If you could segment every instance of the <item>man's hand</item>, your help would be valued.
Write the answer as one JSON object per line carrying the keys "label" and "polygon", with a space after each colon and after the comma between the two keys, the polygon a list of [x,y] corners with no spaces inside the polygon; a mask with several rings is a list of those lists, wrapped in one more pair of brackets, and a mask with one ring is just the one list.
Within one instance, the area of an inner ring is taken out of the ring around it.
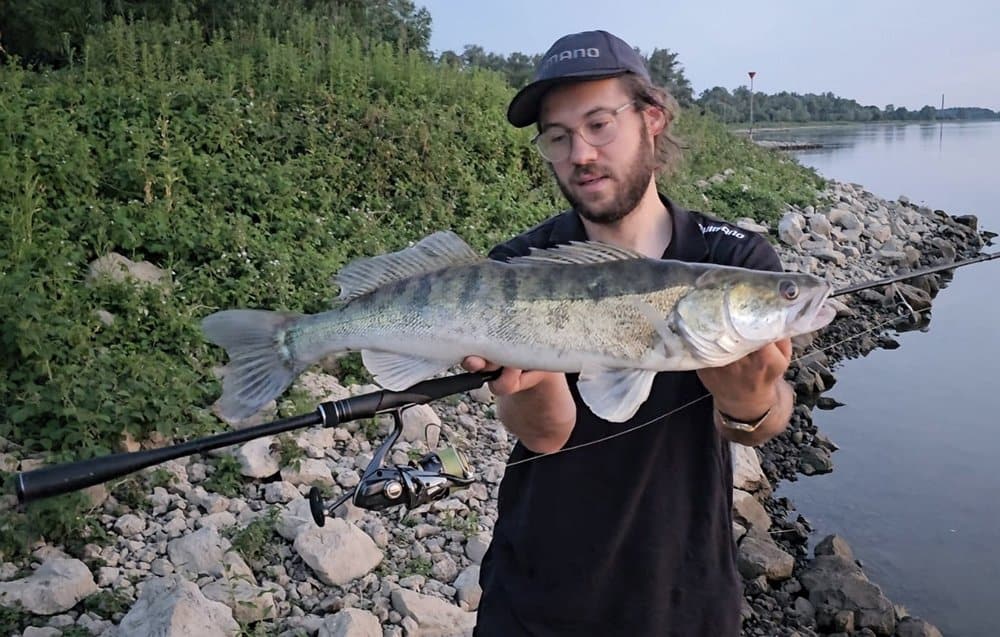
{"label": "man's hand", "polygon": [[[488,383],[493,394],[497,396],[508,396],[534,387],[544,380],[552,372],[534,371],[526,371],[505,366],[499,377]],[[500,366],[477,356],[468,356],[462,362],[462,367],[468,372],[494,371]]]}
{"label": "man's hand", "polygon": [[[564,446],[575,425],[576,407],[564,375],[560,373],[504,367],[499,377],[488,384],[497,399],[497,413],[502,422],[529,450],[539,453],[553,452]],[[471,372],[496,370],[500,366],[477,356],[468,356],[462,362],[462,367]]]}
{"label": "man's hand", "polygon": [[768,345],[726,366],[698,370],[698,375],[705,387],[712,393],[716,409],[734,418],[747,421],[758,418],[770,409],[771,413],[754,433],[736,432],[720,427],[720,432],[729,439],[740,443],[754,445],[759,444],[776,435],[786,427],[792,408],[793,397],[790,386],[782,379],[791,359],[791,342],[789,338]]}

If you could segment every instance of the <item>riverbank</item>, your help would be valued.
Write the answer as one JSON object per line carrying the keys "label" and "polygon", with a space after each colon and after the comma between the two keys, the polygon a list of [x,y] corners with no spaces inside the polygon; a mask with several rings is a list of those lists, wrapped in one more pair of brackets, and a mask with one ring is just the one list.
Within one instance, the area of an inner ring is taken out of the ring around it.
{"label": "riverbank", "polygon": [[[812,420],[813,408],[836,408],[837,402],[822,395],[837,382],[833,372],[843,360],[863,356],[876,348],[894,349],[893,333],[923,327],[933,298],[951,277],[946,274],[925,276],[886,290],[870,290],[846,297],[835,322],[813,338],[798,339],[788,378],[795,385],[798,403],[788,430],[764,446],[758,453],[767,484],[754,495],[768,515],[764,518],[742,503],[736,512],[749,539],[741,542],[741,568],[747,588],[744,635],[940,635],[934,625],[913,616],[887,598],[877,584],[868,580],[844,537],[828,537],[817,543],[810,556],[811,528],[808,521],[795,513],[793,502],[772,495],[779,481],[831,471],[836,444],[816,428]],[[832,182],[826,194],[829,203],[820,207],[788,210],[778,227],[783,261],[789,269],[812,272],[841,285],[973,256],[993,234],[979,232],[974,216],[957,217],[911,204],[908,200],[884,201],[855,185]],[[752,537],[755,523],[766,525]]]}
{"label": "riverbank", "polygon": [[[172,461],[126,481],[90,490],[92,511],[110,542],[85,546],[81,561],[44,542],[35,546],[31,565],[0,565],[0,599],[5,607],[18,602],[25,610],[8,624],[43,626],[24,635],[236,634],[343,635],[466,634],[474,621],[478,597],[478,568],[496,518],[496,493],[513,440],[495,418],[489,391],[481,390],[409,411],[405,431],[390,461],[404,464],[444,437],[467,454],[480,481],[456,495],[404,515],[397,512],[373,513],[346,506],[322,528],[314,526],[304,494],[316,483],[332,497],[353,487],[388,425],[356,423],[262,439],[229,450]],[[822,394],[837,381],[833,373],[840,361],[893,345],[892,329],[902,330],[895,292],[870,291],[846,299],[835,322],[814,339],[798,339],[789,376],[800,400],[788,430],[758,451],[739,447],[734,529],[746,591],[745,635],[935,635],[934,628],[893,605],[855,563],[843,538],[821,542],[810,556],[810,524],[794,512],[793,502],[772,495],[780,481],[832,470],[836,445],[812,424],[812,409],[835,406]],[[775,228],[765,228],[745,219],[742,226],[774,235],[787,269],[812,272],[841,285],[973,254],[983,242],[972,217],[957,218],[907,203],[880,200],[854,185],[831,183],[818,207],[789,208]],[[312,403],[370,391],[373,387],[339,385],[335,366],[326,373],[307,373],[292,393],[298,403]],[[947,277],[933,276],[896,287],[915,311],[925,310]],[[268,420],[292,407],[287,401],[255,421]],[[214,627],[205,633],[206,616]]]}

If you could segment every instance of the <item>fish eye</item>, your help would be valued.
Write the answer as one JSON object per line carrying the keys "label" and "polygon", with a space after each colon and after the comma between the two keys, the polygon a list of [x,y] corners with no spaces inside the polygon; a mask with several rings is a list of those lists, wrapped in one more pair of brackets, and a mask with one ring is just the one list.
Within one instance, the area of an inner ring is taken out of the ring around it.
{"label": "fish eye", "polygon": [[795,282],[788,280],[782,280],[779,284],[779,294],[786,300],[791,301],[796,299],[799,294],[799,289]]}

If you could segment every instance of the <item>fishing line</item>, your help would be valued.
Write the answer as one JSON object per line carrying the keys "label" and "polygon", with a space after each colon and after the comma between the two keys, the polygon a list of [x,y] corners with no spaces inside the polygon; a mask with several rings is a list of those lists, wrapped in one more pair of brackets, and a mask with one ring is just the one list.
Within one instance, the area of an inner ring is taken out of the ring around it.
{"label": "fishing line", "polygon": [[[563,448],[552,452],[537,455],[505,464],[505,468],[509,468],[566,452],[583,448],[607,441],[633,432],[660,421],[712,396],[710,392],[699,397],[654,418],[646,422],[598,439]],[[810,351],[790,360],[789,365],[796,363],[817,353],[822,353],[867,334],[877,331],[890,324],[897,323],[911,317],[903,316],[896,316],[817,350]],[[894,310],[904,306],[912,310],[905,301],[896,305]]]}

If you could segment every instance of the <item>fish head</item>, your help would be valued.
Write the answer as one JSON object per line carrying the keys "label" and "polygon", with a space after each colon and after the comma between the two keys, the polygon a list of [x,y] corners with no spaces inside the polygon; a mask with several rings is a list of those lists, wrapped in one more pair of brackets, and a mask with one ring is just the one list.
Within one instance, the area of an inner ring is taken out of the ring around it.
{"label": "fish head", "polygon": [[725,290],[724,313],[728,323],[740,339],[752,343],[766,343],[815,331],[829,324],[835,316],[835,311],[826,301],[833,288],[828,282],[813,275],[800,273],[784,273],[757,271],[746,271],[722,286]]}
{"label": "fish head", "polygon": [[677,303],[672,327],[684,340],[695,359],[708,366],[726,365],[772,342],[820,329],[833,319],[836,311],[825,302],[832,290],[831,285],[819,278],[808,274],[761,271],[718,265],[699,276],[693,288]]}

